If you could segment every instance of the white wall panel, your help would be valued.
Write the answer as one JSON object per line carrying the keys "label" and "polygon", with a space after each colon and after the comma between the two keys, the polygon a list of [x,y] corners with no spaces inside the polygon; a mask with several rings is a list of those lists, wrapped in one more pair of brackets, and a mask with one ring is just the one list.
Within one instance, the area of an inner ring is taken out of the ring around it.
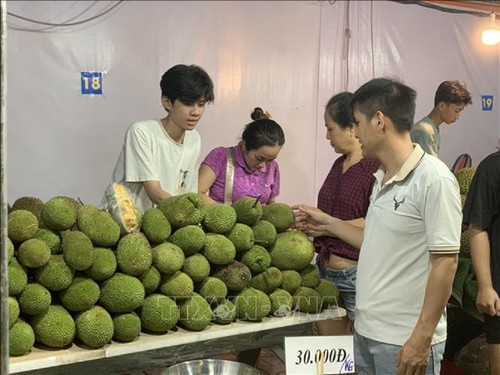
{"label": "white wall panel", "polygon": [[[456,79],[465,82],[473,97],[473,104],[464,110],[460,119],[454,124],[440,126],[442,136],[440,158],[451,167],[457,156],[465,152],[471,154],[475,166],[489,153],[494,151],[500,134],[499,108],[499,63],[498,46],[485,46],[480,43],[480,30],[488,23],[488,19],[469,15],[449,14],[414,5],[404,5],[389,1],[338,1],[323,12],[321,36],[320,67],[318,117],[317,127],[321,130],[318,136],[316,154],[316,190],[317,192],[332,164],[327,161],[337,158],[324,137],[323,109],[330,96],[339,91],[352,91],[371,78],[384,76],[400,79],[417,91],[417,105],[415,122],[426,115],[432,110],[435,90],[442,81]],[[493,112],[482,111],[481,98],[485,94],[495,95]],[[344,33],[349,28],[351,37],[347,57]]]}
{"label": "white wall panel", "polygon": [[[387,74],[396,75],[418,91],[416,121],[429,113],[433,106],[434,94],[437,87],[442,81],[456,79],[465,82],[473,97],[473,104],[464,110],[459,121],[450,125],[443,124],[440,128],[442,135],[440,157],[450,167],[460,153],[467,152],[472,156],[475,165],[489,152],[493,152],[498,136],[498,97],[499,93],[498,64],[498,47],[483,46],[480,42],[480,29],[488,23],[488,19],[467,15],[448,14],[414,5],[410,6],[386,2],[374,2],[375,46],[376,55],[375,64],[376,75]],[[483,112],[481,106],[481,94],[495,94],[496,106],[492,112]]]}
{"label": "white wall panel", "polygon": [[[23,195],[33,195],[45,199],[61,194],[80,197],[84,202],[97,204],[118,156],[126,128],[134,121],[164,116],[160,101],[159,79],[165,70],[176,63],[199,64],[209,72],[216,86],[216,102],[208,107],[198,129],[203,136],[202,157],[215,146],[235,144],[254,106],[260,106],[269,111],[285,130],[286,143],[278,159],[282,174],[282,202],[315,204],[318,190],[336,156],[325,139],[323,119],[324,105],[333,94],[346,89],[352,91],[375,75],[401,78],[418,92],[416,121],[432,108],[434,92],[440,82],[447,79],[457,79],[467,82],[475,103],[466,109],[457,124],[442,127],[441,157],[450,167],[458,153],[469,152],[476,164],[495,147],[500,132],[498,110],[499,78],[498,47],[482,47],[479,42],[480,27],[488,20],[466,15],[452,15],[412,5],[404,5],[388,1],[126,1],[109,13],[86,24],[70,27],[37,26],[8,16],[8,170],[9,202]],[[116,1],[12,1],[7,3],[9,12],[48,22],[76,21],[98,14]],[[88,97],[80,93],[80,71],[105,71],[102,96]],[[494,94],[496,101],[493,112],[482,112],[481,94]],[[348,44],[344,34],[348,24],[352,34]]]}
{"label": "white wall panel", "polygon": [[[197,64],[208,70],[216,86],[216,102],[209,106],[199,128],[203,138],[203,156],[214,147],[236,143],[255,106],[263,106],[286,131],[286,143],[279,157],[282,174],[282,201],[298,201],[315,194],[311,179],[314,168],[315,134],[306,130],[314,128],[317,102],[319,43],[321,5],[316,2],[291,2],[275,1],[252,2],[226,1],[218,2],[126,1],[105,17],[85,25],[68,28],[51,28],[51,32],[29,32],[10,29],[8,35],[9,81],[8,104],[9,142],[8,165],[10,202],[23,195],[34,195],[45,199],[61,194],[80,197],[86,203],[98,203],[118,156],[126,128],[134,121],[164,116],[160,101],[159,79],[165,70],[176,63]],[[52,22],[61,22],[89,7],[93,2],[9,2],[9,11],[29,17]],[[89,97],[80,94],[80,72],[89,70],[105,71],[102,96]],[[9,18],[9,25],[34,26]],[[90,14],[99,13],[95,6]]]}

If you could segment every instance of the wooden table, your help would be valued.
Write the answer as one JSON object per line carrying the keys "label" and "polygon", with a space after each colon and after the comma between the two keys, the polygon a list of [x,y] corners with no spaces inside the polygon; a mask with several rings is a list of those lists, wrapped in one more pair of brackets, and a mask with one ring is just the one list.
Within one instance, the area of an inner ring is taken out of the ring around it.
{"label": "wooden table", "polygon": [[142,333],[138,339],[129,343],[121,343],[113,342],[100,349],[88,349],[73,343],[71,347],[62,350],[42,349],[36,347],[27,355],[20,357],[10,357],[9,374],[66,375],[79,375],[122,374],[143,369],[168,366],[172,364],[188,360],[215,357],[227,353],[269,346],[282,343],[285,336],[297,336],[307,334],[314,321],[339,318],[345,315],[345,309],[336,308],[317,314],[309,314],[294,312],[285,317],[268,317],[259,322],[236,321],[228,325],[220,325],[212,324],[204,330],[199,332],[190,331],[177,327],[166,334],[158,335]]}

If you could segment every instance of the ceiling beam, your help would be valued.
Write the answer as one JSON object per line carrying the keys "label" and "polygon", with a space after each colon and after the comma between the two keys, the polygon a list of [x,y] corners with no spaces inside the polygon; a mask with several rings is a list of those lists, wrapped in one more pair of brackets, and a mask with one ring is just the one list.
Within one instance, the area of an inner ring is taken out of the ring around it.
{"label": "ceiling beam", "polygon": [[440,0],[425,0],[424,3],[435,3],[448,6],[462,8],[472,9],[486,12],[490,13],[491,12],[500,13],[500,6],[498,1],[491,1],[489,5],[486,1],[481,2],[465,1]]}

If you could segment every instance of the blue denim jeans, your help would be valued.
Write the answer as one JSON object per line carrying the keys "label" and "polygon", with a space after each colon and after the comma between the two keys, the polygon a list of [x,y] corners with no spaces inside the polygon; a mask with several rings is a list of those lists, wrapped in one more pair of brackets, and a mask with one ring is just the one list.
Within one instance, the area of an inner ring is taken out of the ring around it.
{"label": "blue denim jeans", "polygon": [[[401,349],[401,346],[384,343],[366,338],[354,332],[354,359],[356,375],[391,375],[397,373],[396,360],[398,354]],[[431,351],[429,360],[429,364],[424,375],[439,375],[445,347],[445,341],[431,346]]]}
{"label": "blue denim jeans", "polygon": [[333,269],[328,267],[320,268],[321,276],[326,279],[332,282],[336,285],[340,292],[340,296],[343,306],[346,310],[348,317],[352,320],[354,320],[355,298],[355,290],[357,267],[355,266],[340,270]]}

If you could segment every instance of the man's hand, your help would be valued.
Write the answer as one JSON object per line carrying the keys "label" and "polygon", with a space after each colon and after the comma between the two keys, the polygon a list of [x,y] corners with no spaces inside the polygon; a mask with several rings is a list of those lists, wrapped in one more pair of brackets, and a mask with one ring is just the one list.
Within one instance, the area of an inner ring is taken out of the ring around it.
{"label": "man's hand", "polygon": [[497,292],[492,288],[485,288],[483,289],[479,288],[477,297],[476,301],[476,305],[479,312],[492,316],[499,315],[500,313],[500,299]]}
{"label": "man's hand", "polygon": [[305,205],[294,205],[292,207],[295,213],[295,228],[302,231],[309,236],[313,237],[326,236],[331,235],[329,228],[331,226],[335,219],[317,208]]}
{"label": "man's hand", "polygon": [[397,375],[424,375],[429,364],[430,350],[430,346],[416,339],[410,338],[402,347],[396,359]]}
{"label": "man's hand", "polygon": [[304,232],[306,231],[307,227],[307,216],[304,212],[300,211],[299,207],[305,206],[303,205],[293,205],[292,208],[295,216],[295,220],[294,229]]}

